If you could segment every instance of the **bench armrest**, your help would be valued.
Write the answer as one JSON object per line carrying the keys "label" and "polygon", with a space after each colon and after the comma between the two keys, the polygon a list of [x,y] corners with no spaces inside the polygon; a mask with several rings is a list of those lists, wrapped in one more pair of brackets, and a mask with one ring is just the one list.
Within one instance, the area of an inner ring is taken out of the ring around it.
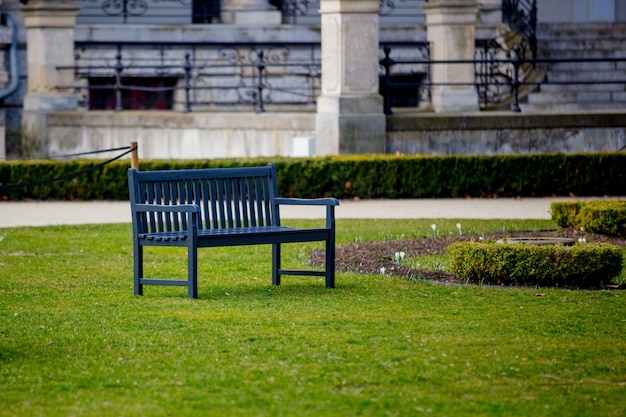
{"label": "bench armrest", "polygon": [[276,210],[278,205],[290,205],[313,206],[326,206],[326,228],[332,230],[332,238],[334,241],[335,217],[335,206],[339,206],[339,201],[335,198],[314,198],[310,199],[294,198],[275,198]]}
{"label": "bench armrest", "polygon": [[199,226],[199,220],[200,206],[193,204],[172,205],[150,204],[131,204],[132,211],[133,231],[134,235],[137,235],[141,229],[147,227],[141,219],[142,215],[139,213],[147,213],[142,216],[150,217],[152,225],[159,225],[158,230],[163,231],[163,225],[167,224],[165,230],[169,230],[171,222],[178,225],[178,220],[171,218],[172,214],[176,219],[179,215],[186,217],[189,231],[193,240],[197,239],[197,233]]}
{"label": "bench armrest", "polygon": [[311,206],[315,205],[320,206],[339,206],[339,201],[335,198],[314,198],[310,199],[294,198],[275,198],[275,203],[279,205],[304,205]]}

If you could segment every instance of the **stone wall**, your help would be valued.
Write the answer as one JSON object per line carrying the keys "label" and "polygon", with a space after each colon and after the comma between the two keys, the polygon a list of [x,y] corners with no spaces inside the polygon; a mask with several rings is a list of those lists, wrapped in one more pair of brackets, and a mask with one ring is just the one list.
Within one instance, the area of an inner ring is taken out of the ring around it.
{"label": "stone wall", "polygon": [[[183,114],[172,112],[93,112],[73,111],[48,114],[49,140],[47,147],[49,155],[59,155],[128,146],[132,142],[138,142],[140,159],[201,159],[214,158],[305,155],[295,147],[302,143],[302,138],[313,138],[315,134],[315,113],[231,113],[209,112]],[[475,155],[518,154],[557,152],[567,153],[617,151],[626,148],[626,111],[606,111],[601,112],[557,113],[538,115],[504,113],[450,114],[398,114],[387,117],[387,153]]]}
{"label": "stone wall", "polygon": [[47,149],[49,155],[62,155],[128,146],[132,142],[138,142],[139,157],[147,159],[199,159],[290,155],[294,154],[294,138],[311,138],[315,130],[315,113],[215,113],[183,113],[154,111],[146,112],[73,111],[48,114],[48,138]]}
{"label": "stone wall", "polygon": [[609,152],[624,150],[626,146],[626,111],[586,111],[562,113],[528,114],[491,112],[461,115],[403,114],[391,116],[387,120],[387,147],[389,153],[476,155],[552,153]]}

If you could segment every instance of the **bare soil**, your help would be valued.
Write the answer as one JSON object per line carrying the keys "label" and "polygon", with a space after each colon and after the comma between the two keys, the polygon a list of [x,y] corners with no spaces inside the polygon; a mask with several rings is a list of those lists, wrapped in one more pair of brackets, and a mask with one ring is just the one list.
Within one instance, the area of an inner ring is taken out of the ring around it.
{"label": "bare soil", "polygon": [[[584,238],[588,242],[603,242],[613,244],[622,248],[626,246],[626,241],[621,238],[589,233],[574,228],[561,228],[556,230],[542,231],[501,233],[492,233],[480,235],[459,235],[437,236],[413,239],[379,241],[356,243],[336,247],[336,271],[347,272],[356,272],[364,274],[381,274],[381,268],[385,268],[385,275],[389,276],[451,284],[459,284],[464,283],[452,273],[444,271],[435,271],[423,269],[413,269],[397,264],[394,259],[394,253],[404,251],[407,257],[434,254],[444,254],[447,247],[453,242],[486,239],[496,240],[507,237],[562,237],[571,238],[576,241],[580,238]],[[313,254],[312,261],[314,265],[324,265],[324,252],[320,251]]]}

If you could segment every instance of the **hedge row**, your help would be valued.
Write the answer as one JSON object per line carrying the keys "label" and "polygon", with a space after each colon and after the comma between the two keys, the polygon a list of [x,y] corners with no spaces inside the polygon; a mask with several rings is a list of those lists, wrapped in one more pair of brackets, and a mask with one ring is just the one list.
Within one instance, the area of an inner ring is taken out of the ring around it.
{"label": "hedge row", "polygon": [[575,202],[555,202],[551,204],[551,211],[552,219],[561,227],[569,227],[582,228],[589,232],[621,237],[626,236],[626,201],[622,200],[594,200],[583,202],[579,201]]}
{"label": "hedge row", "polygon": [[[314,197],[331,196],[344,199],[355,198],[419,198],[519,196],[610,195],[622,195],[626,189],[626,153],[599,153],[595,154],[562,154],[475,156],[422,156],[354,155],[312,158],[269,158],[173,161],[140,160],[141,170],[173,169],[262,165],[271,161],[277,163],[279,179],[279,191],[282,196]],[[69,162],[37,161],[22,162],[12,161],[0,162],[0,199],[18,200],[23,199],[104,199],[123,200],[128,198],[126,172],[129,166],[128,160],[119,160],[93,171],[69,180],[29,187],[9,188],[3,186],[42,181],[67,175],[95,166],[102,161],[77,160]]]}
{"label": "hedge row", "polygon": [[450,258],[450,269],[457,276],[469,282],[503,285],[526,285],[597,288],[607,284],[621,273],[623,256],[620,248],[611,244],[599,243],[575,244],[574,246],[552,245],[499,244],[494,242],[455,242],[447,248]]}

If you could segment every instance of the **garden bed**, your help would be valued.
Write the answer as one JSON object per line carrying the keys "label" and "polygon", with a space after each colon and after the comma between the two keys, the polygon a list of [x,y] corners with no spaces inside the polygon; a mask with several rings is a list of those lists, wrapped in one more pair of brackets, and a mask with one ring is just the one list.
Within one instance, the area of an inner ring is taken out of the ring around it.
{"label": "garden bed", "polygon": [[[384,274],[389,276],[451,284],[461,284],[467,283],[450,272],[408,268],[395,262],[394,256],[395,252],[404,252],[407,257],[446,253],[446,249],[452,242],[490,239],[494,240],[527,236],[542,237],[572,238],[576,241],[583,239],[587,242],[597,242],[610,243],[622,248],[626,247],[626,241],[620,238],[586,232],[572,228],[561,228],[555,230],[543,231],[500,233],[437,236],[413,239],[378,241],[354,243],[337,247],[336,252],[336,271],[341,272],[355,272],[367,274],[381,274],[381,268],[384,268]],[[320,265],[324,261],[323,253],[318,253],[313,254],[313,264]]]}

